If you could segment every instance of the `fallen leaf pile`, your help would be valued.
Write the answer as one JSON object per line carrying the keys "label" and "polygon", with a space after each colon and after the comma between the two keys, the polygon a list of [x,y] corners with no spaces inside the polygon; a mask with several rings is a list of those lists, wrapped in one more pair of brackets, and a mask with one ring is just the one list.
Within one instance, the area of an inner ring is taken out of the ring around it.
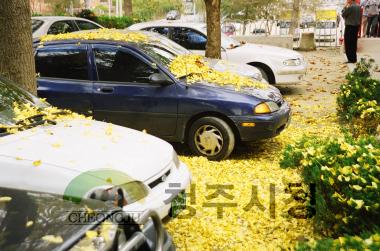
{"label": "fallen leaf pile", "polygon": [[204,59],[204,57],[199,55],[190,54],[188,55],[182,55],[178,56],[170,63],[169,68],[172,73],[178,78],[185,77],[187,78],[187,83],[203,82],[207,82],[220,85],[232,85],[238,90],[243,87],[249,87],[263,89],[269,88],[267,84],[230,72],[226,71],[224,72],[216,70],[210,67],[208,63]]}
{"label": "fallen leaf pile", "polygon": [[[303,182],[298,170],[280,169],[279,162],[282,151],[287,144],[293,143],[304,135],[339,135],[340,131],[336,111],[336,97],[329,93],[331,88],[336,88],[340,85],[337,80],[333,85],[326,86],[326,82],[312,80],[313,74],[323,74],[327,67],[330,69],[334,66],[338,68],[340,58],[330,51],[322,52],[305,52],[305,58],[313,58],[313,67],[318,66],[319,72],[308,73],[304,82],[297,84],[280,87],[286,100],[292,104],[293,114],[290,126],[276,138],[253,143],[248,146],[238,148],[230,159],[218,162],[209,161],[202,157],[196,157],[180,156],[181,161],[185,162],[191,170],[193,178],[192,182],[194,191],[188,190],[187,205],[191,210],[186,209],[176,218],[171,220],[166,224],[166,228],[173,237],[178,250],[289,250],[295,247],[297,240],[312,240],[319,237],[313,231],[312,219],[298,219],[291,216],[287,211],[298,204],[286,190],[289,183]],[[217,191],[211,185],[228,185],[230,189],[223,189],[228,195],[209,196]],[[211,207],[208,203],[223,203],[223,218],[217,218],[217,207]],[[255,185],[257,192],[257,199],[253,205],[249,203],[252,197],[252,190]],[[343,73],[336,71],[329,79],[342,78]],[[190,213],[194,213],[195,209],[195,215],[186,219],[180,219]],[[312,89],[306,92],[307,82],[312,83]],[[319,59],[326,57],[332,64],[327,64]],[[274,201],[275,218],[273,216],[273,203],[271,204],[271,194]],[[270,189],[271,183],[274,188],[274,197]],[[303,184],[304,190],[307,191],[307,186]],[[314,56],[323,53],[321,57]]]}

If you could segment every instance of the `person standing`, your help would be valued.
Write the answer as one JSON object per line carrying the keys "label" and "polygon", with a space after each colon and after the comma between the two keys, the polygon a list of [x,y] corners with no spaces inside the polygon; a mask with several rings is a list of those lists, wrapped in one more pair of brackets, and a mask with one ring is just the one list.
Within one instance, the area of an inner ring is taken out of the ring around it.
{"label": "person standing", "polygon": [[379,12],[379,0],[368,0],[366,3],[365,8],[366,13],[367,11],[368,19],[368,23],[366,33],[367,37],[375,37],[377,32],[377,27]]}
{"label": "person standing", "polygon": [[356,54],[357,48],[358,34],[360,26],[360,6],[353,0],[346,0],[346,4],[342,11],[342,16],[345,21],[345,29],[344,40],[345,50],[348,62],[349,63],[357,63],[357,52]]}
{"label": "person standing", "polygon": [[361,0],[360,6],[363,8],[362,20],[361,27],[361,37],[366,37],[367,33],[368,17],[368,13],[366,7],[368,0]]}

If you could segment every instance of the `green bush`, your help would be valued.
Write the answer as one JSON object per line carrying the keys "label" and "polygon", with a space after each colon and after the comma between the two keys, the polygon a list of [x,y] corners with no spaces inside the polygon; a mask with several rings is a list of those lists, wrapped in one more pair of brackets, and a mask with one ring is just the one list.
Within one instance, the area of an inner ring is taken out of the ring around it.
{"label": "green bush", "polygon": [[316,241],[304,243],[299,243],[296,249],[298,251],[307,251],[312,250],[319,251],[323,251],[327,250],[332,251],[348,250],[365,251],[376,251],[380,250],[380,232],[373,234],[364,234],[360,236],[350,236],[346,235],[342,237],[335,239],[328,238]]}
{"label": "green bush", "polygon": [[316,203],[315,207],[316,211],[315,219],[318,226],[323,228],[322,230],[332,236],[338,236],[342,234],[358,234],[364,231],[374,231],[380,224],[380,143],[373,137],[364,137],[357,139],[347,136],[343,139],[306,137],[296,144],[287,146],[284,151],[280,164],[282,168],[293,167],[301,167],[304,180],[307,184],[315,184],[316,188],[316,193],[315,195]]}
{"label": "green bush", "polygon": [[373,60],[367,61],[363,59],[356,65],[356,67],[352,73],[346,75],[347,83],[341,85],[337,100],[338,106],[338,113],[343,119],[348,121],[351,125],[350,129],[354,136],[358,136],[362,134],[375,134],[376,130],[380,123],[380,81],[370,78],[370,72],[373,68]]}
{"label": "green bush", "polygon": [[97,22],[101,25],[107,28],[111,28],[122,29],[126,28],[131,25],[139,21],[128,16],[116,17],[103,16],[99,16]]}
{"label": "green bush", "polygon": [[81,12],[75,14],[75,16],[83,18],[96,22],[98,22],[98,18],[94,12],[88,9],[82,9]]}

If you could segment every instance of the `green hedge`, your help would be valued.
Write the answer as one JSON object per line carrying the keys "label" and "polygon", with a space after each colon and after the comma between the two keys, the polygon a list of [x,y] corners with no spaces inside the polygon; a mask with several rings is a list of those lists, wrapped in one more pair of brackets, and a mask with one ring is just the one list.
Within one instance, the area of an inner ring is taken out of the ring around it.
{"label": "green hedge", "polygon": [[299,243],[296,249],[298,251],[307,251],[311,250],[320,251],[327,251],[325,250],[334,251],[348,250],[363,251],[376,251],[380,250],[380,232],[373,234],[364,234],[360,236],[345,236],[334,239],[328,238],[317,241],[305,243]]}
{"label": "green hedge", "polygon": [[324,232],[328,232],[333,236],[338,236],[342,234],[358,234],[364,231],[372,232],[380,225],[380,143],[373,137],[366,137],[355,139],[349,136],[343,139],[306,137],[299,142],[293,145],[288,145],[285,149],[280,164],[282,168],[295,167],[301,167],[305,183],[310,184],[315,184],[316,188],[316,203],[315,207],[316,211],[315,219],[318,226],[322,227]]}
{"label": "green hedge", "polygon": [[338,106],[338,114],[345,120],[349,122],[351,131],[355,136],[359,136],[363,134],[375,134],[380,122],[380,81],[370,78],[370,72],[373,68],[373,60],[367,61],[363,59],[356,65],[356,67],[353,72],[346,75],[347,83],[341,85],[337,100]]}
{"label": "green hedge", "polygon": [[139,21],[128,16],[116,17],[103,16],[99,16],[97,22],[101,25],[107,28],[111,28],[122,29],[126,28],[131,25]]}

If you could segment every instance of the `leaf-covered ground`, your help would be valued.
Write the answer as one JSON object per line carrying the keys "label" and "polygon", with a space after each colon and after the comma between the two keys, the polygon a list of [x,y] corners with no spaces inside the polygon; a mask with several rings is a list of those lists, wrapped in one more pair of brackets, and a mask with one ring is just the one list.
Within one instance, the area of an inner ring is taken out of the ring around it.
{"label": "leaf-covered ground", "polygon": [[[174,239],[175,244],[179,250],[269,250],[292,249],[298,240],[312,239],[318,234],[313,232],[312,219],[298,219],[289,215],[288,210],[298,204],[285,189],[289,183],[296,183],[302,180],[297,170],[279,168],[279,160],[282,150],[287,144],[292,143],[304,135],[336,135],[340,133],[336,110],[335,96],[347,72],[347,67],[343,63],[338,50],[319,50],[315,52],[303,53],[309,62],[308,74],[302,83],[289,85],[277,86],[291,105],[293,113],[291,125],[279,136],[273,139],[239,146],[228,160],[217,162],[209,161],[204,158],[190,156],[181,146],[177,149],[181,156],[181,160],[186,163],[192,172],[194,189],[188,197],[188,205],[195,210],[195,215],[185,219],[181,218],[171,219],[166,223],[166,227]],[[228,186],[224,191],[230,195],[209,196],[217,191],[211,185]],[[217,208],[210,203],[223,203],[223,216],[218,219]],[[257,187],[257,200],[251,193]],[[184,210],[181,216],[188,214],[190,210]],[[191,197],[196,201],[190,201]]]}

